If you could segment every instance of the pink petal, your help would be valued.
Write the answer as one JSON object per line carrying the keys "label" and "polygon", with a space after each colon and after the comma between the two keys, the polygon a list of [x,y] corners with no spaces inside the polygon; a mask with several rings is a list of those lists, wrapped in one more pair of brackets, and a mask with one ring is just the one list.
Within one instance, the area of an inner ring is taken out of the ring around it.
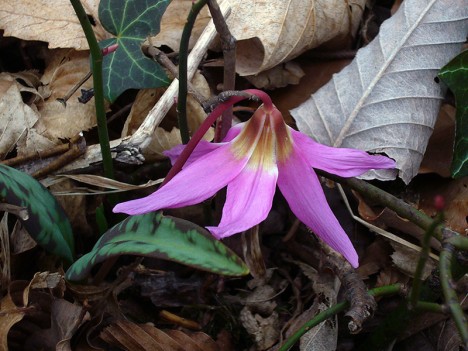
{"label": "pink petal", "polygon": [[301,152],[311,167],[320,169],[330,173],[345,177],[349,177],[358,176],[366,172],[371,169],[391,169],[396,167],[395,161],[387,157],[379,155],[370,155],[361,150],[346,148],[336,148],[323,145],[316,142],[306,135],[290,128],[293,140],[297,148],[301,149]]}
{"label": "pink petal", "polygon": [[[222,143],[213,143],[203,140],[199,142],[183,167],[187,167],[187,166],[206,154],[213,151],[222,146],[233,139],[239,134],[245,123],[240,123],[230,129],[227,134]],[[163,154],[170,158],[171,164],[173,165],[184,149],[187,146],[183,144],[179,144],[169,150],[164,151]]]}
{"label": "pink petal", "polygon": [[248,161],[248,157],[241,159],[236,159],[232,153],[230,148],[230,144],[226,144],[212,152],[199,158],[197,162],[191,164],[178,173],[172,180],[152,194],[147,197],[118,204],[113,210],[115,212],[123,212],[132,215],[146,213],[164,208],[175,208],[187,206],[199,203],[214,195],[219,190],[225,186],[242,171]]}
{"label": "pink petal", "polygon": [[228,184],[226,202],[224,206],[221,222],[217,227],[207,227],[216,238],[220,239],[246,230],[262,222],[267,216],[272,206],[273,197],[276,189],[276,183],[278,175],[278,171],[276,167],[266,170],[261,167],[256,171],[247,166],[237,177]]}
{"label": "pink petal", "polygon": [[278,164],[279,171],[278,186],[296,217],[309,227],[324,241],[335,250],[341,253],[351,264],[355,269],[358,265],[358,256],[348,236],[344,231],[328,205],[320,183],[314,171],[310,168],[302,154],[294,147],[289,159],[286,162]]}

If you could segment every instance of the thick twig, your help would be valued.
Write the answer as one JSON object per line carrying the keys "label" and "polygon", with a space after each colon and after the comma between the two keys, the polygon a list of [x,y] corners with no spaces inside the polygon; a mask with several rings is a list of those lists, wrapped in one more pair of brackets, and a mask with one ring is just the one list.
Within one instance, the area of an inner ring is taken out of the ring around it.
{"label": "thick twig", "polygon": [[324,244],[321,248],[327,252],[327,260],[336,276],[339,278],[345,289],[347,299],[350,303],[350,307],[345,316],[352,318],[348,324],[348,328],[351,333],[357,333],[361,330],[363,322],[366,320],[372,315],[377,306],[374,298],[367,293],[367,289],[364,283],[352,266],[338,253],[330,248],[330,247]]}
{"label": "thick twig", "polygon": [[[236,40],[232,35],[221,12],[216,0],[208,0],[208,4],[213,21],[220,38],[223,52],[224,66],[223,87],[223,91],[235,90],[235,73],[236,55],[235,57],[236,49]],[[232,107],[223,112],[222,116],[216,127],[215,142],[220,142],[226,135],[232,124]]]}
{"label": "thick twig", "polygon": [[[178,79],[174,79],[163,95],[149,112],[145,119],[137,130],[132,136],[111,141],[111,147],[117,151],[116,158],[120,159],[121,154],[128,149],[138,148],[142,150],[146,149],[150,144],[154,136],[154,132],[173,105],[178,93]],[[188,78],[191,79],[205,54],[208,47],[212,42],[216,35],[216,29],[211,21],[207,26],[197,41],[189,56],[188,63]],[[80,158],[71,164],[61,169],[64,171],[72,171],[79,168],[89,167],[90,164],[96,163],[102,161],[102,156],[99,145],[93,145],[88,147],[84,157]],[[230,8],[228,1],[223,1],[221,4],[222,11],[225,16],[229,16]],[[135,164],[140,164],[142,161],[138,158],[134,158]]]}

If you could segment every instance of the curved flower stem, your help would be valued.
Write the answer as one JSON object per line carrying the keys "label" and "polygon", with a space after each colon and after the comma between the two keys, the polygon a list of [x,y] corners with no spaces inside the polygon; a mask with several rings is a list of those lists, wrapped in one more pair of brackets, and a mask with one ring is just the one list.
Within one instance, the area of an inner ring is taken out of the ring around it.
{"label": "curved flower stem", "polygon": [[[292,336],[287,339],[284,343],[277,351],[286,351],[290,349],[305,333],[322,322],[336,314],[346,309],[349,305],[349,301],[343,301],[318,314],[312,319],[307,322],[298,329]],[[401,288],[400,284],[394,284],[373,289],[368,292],[370,296],[383,296],[398,294]]]}
{"label": "curved flower stem", "polygon": [[179,55],[179,72],[178,76],[179,80],[179,88],[177,108],[178,116],[178,120],[182,143],[187,144],[190,139],[186,112],[187,96],[188,89],[187,86],[187,65],[189,41],[196,18],[201,10],[208,0],[200,0],[193,4],[184,27],[180,42]]}
{"label": "curved flower stem", "polygon": [[454,320],[465,347],[468,347],[468,331],[467,320],[459,303],[457,295],[453,287],[454,284],[451,269],[451,263],[455,246],[449,241],[457,237],[449,239],[443,243],[443,248],[440,254],[439,268],[440,272],[440,280],[443,294],[449,310]]}
{"label": "curved flower stem", "polygon": [[93,77],[94,95],[96,112],[98,132],[99,141],[101,148],[103,163],[104,174],[106,178],[114,179],[114,173],[108,133],[106,116],[104,104],[103,79],[102,74],[102,65],[103,55],[96,38],[86,13],[80,1],[78,0],[70,0],[85,34],[90,50],[92,62],[92,71]]}
{"label": "curved flower stem", "polygon": [[272,109],[273,107],[272,101],[268,95],[262,91],[255,89],[250,89],[239,92],[236,91],[232,92],[226,92],[229,97],[228,99],[217,106],[206,118],[190,140],[168,173],[161,185],[162,186],[168,182],[180,171],[190,155],[210,127],[224,111],[236,103],[252,96],[256,96],[262,100],[266,109]]}
{"label": "curved flower stem", "polygon": [[409,304],[410,308],[415,308],[419,300],[422,283],[421,277],[429,254],[430,246],[430,239],[432,238],[435,228],[442,224],[444,220],[443,214],[441,211],[433,221],[430,226],[426,231],[422,240],[421,244],[422,248],[419,257],[418,263],[414,274],[412,287],[409,299]]}
{"label": "curved flower stem", "polygon": [[[405,202],[371,184],[359,179],[353,178],[344,178],[319,170],[315,170],[318,174],[341,184],[346,185],[373,200],[387,207],[395,212],[400,216],[409,220],[423,229],[427,231],[433,223],[433,219]],[[434,228],[434,236],[437,240],[442,241],[444,235],[443,231],[444,227],[440,224]]]}

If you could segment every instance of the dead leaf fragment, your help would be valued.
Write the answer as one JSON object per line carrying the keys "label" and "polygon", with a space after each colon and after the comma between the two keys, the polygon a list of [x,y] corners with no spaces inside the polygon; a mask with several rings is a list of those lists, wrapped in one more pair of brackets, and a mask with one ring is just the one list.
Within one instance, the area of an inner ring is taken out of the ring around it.
{"label": "dead leaf fragment", "polygon": [[33,127],[39,117],[37,112],[22,101],[20,85],[11,77],[2,73],[0,82],[1,90],[4,90],[4,94],[0,97],[0,158],[4,159],[7,154],[13,149],[20,138],[27,133],[29,129]]}
{"label": "dead leaf fragment", "polygon": [[[43,102],[38,104],[38,109],[41,116],[35,127],[39,135],[46,137],[53,142],[61,138],[70,138],[75,136],[82,131],[86,131],[96,125],[96,121],[95,108],[93,103],[82,104],[77,99],[81,95],[80,89],[72,95],[65,105],[56,99],[62,98],[90,71],[89,54],[87,51],[80,52],[72,50],[59,49],[50,51],[50,61],[40,81],[50,89],[50,96]],[[91,78],[80,87],[83,89],[90,89],[94,86]]]}
{"label": "dead leaf fragment", "polygon": [[[34,40],[43,41],[49,43],[49,48],[74,48],[78,50],[83,50],[88,49],[88,44],[81,26],[74,10],[69,0],[57,0],[53,1],[43,0],[17,0],[15,1],[2,1],[0,7],[0,28],[5,30],[4,36],[12,36],[26,40]],[[96,23],[94,30],[98,40],[102,40],[110,36],[99,23],[98,12],[99,0],[82,0],[81,2],[87,14],[91,15]]]}
{"label": "dead leaf fragment", "polygon": [[233,36],[237,39],[236,70],[240,75],[253,75],[295,58],[306,50],[316,47],[333,39],[345,37],[356,32],[366,2],[363,0],[343,1],[317,0],[305,0],[271,1],[265,0],[249,1],[231,0],[233,7],[232,12],[227,22]]}
{"label": "dead leaf fragment", "polygon": [[[155,36],[150,39],[150,42],[159,47],[164,45],[170,47],[173,51],[177,52],[179,51],[180,41],[183,29],[186,23],[188,14],[193,5],[193,0],[173,0],[165,11],[161,21],[161,31]],[[190,38],[189,45],[189,49],[191,49],[211,18],[207,6],[205,6],[197,16]]]}

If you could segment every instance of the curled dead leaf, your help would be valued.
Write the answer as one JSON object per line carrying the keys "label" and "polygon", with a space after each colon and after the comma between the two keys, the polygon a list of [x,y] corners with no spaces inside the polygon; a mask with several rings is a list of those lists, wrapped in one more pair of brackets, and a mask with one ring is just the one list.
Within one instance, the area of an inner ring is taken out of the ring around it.
{"label": "curled dead leaf", "polygon": [[[37,40],[49,43],[49,48],[74,48],[78,50],[84,50],[88,49],[88,44],[81,26],[74,10],[69,0],[57,0],[53,1],[43,0],[18,0],[13,2],[3,1],[0,10],[0,28],[4,30],[4,36],[12,36],[26,40]],[[96,24],[94,30],[98,40],[102,40],[108,37],[108,34],[99,23],[98,12],[99,0],[82,0],[81,2],[86,11],[94,20]]]}
{"label": "curled dead leaf", "polygon": [[227,22],[233,36],[237,39],[236,70],[240,75],[254,75],[294,58],[305,51],[335,39],[341,39],[356,32],[366,2],[362,0],[344,1],[335,1],[325,0],[251,1],[231,0],[233,10]]}

